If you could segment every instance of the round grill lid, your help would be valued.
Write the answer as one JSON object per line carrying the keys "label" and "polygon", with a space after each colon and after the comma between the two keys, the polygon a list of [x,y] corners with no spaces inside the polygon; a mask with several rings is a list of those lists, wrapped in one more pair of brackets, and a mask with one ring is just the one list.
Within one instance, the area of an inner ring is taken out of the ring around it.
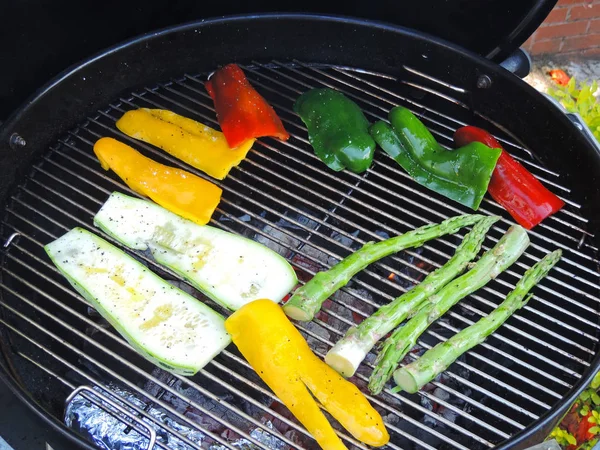
{"label": "round grill lid", "polygon": [[[287,2],[268,0],[254,0],[252,4],[253,11],[295,11],[339,14],[389,22],[418,30],[449,41],[497,62],[501,62],[528,39],[531,34],[536,30],[556,4],[558,0],[420,0],[391,2],[387,0],[371,1],[340,2],[336,0],[306,0]],[[231,5],[215,5],[214,8],[237,8]],[[237,4],[238,12],[245,8]]]}
{"label": "round grill lid", "polygon": [[351,8],[356,8],[354,14],[358,13],[362,17],[383,20],[422,31],[447,40],[497,62],[501,62],[526,41],[539,26],[556,4],[558,0],[417,0],[410,2],[391,2],[387,1],[369,2],[362,1],[354,5],[348,5],[348,14],[352,14]]}
{"label": "round grill lid", "polygon": [[525,41],[542,22],[555,4],[557,0],[417,0],[413,1],[365,0],[346,2],[335,0],[256,0],[244,2],[181,0],[174,2],[155,0],[104,0],[100,2],[81,2],[77,0],[56,0],[51,8],[45,8],[29,0],[5,0],[6,18],[0,28],[0,52],[7,57],[4,71],[0,71],[0,122],[33,91],[65,68],[109,46],[140,34],[186,22],[225,15],[270,12],[308,12],[341,15],[384,21],[419,30],[455,43],[500,63]]}

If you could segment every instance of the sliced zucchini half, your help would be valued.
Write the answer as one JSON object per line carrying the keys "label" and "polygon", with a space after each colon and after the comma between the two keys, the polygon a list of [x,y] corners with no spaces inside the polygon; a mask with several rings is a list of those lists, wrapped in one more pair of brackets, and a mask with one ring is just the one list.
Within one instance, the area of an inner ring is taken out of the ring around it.
{"label": "sliced zucchini half", "polygon": [[287,261],[276,252],[254,241],[210,226],[202,226],[180,217],[153,203],[114,191],[94,218],[94,224],[105,232],[132,249],[145,250],[149,248],[155,260],[180,275],[216,302],[233,311],[254,300],[266,298],[278,303],[297,283],[296,273]]}
{"label": "sliced zucchini half", "polygon": [[171,372],[188,376],[193,375],[230,343],[230,337],[224,327],[224,318],[219,314],[193,297],[165,281],[129,255],[92,233],[80,228],[76,228],[45,246],[45,250],[58,269],[79,293],[84,296],[103,317],[143,356],[160,367]]}

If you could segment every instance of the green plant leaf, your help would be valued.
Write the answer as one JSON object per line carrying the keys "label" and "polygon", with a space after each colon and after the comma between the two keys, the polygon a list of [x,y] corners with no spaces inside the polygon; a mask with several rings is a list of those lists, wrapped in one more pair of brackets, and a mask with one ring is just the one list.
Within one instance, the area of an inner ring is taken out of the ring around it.
{"label": "green plant leaf", "polygon": [[595,391],[591,394],[591,398],[593,402],[596,406],[600,405],[600,397]]}
{"label": "green plant leaf", "polygon": [[594,435],[598,434],[600,431],[600,427],[598,426],[593,426],[587,431],[590,433]]}
{"label": "green plant leaf", "polygon": [[569,433],[565,433],[565,438],[567,442],[571,445],[575,445],[577,444],[577,440],[576,439],[573,435]]}

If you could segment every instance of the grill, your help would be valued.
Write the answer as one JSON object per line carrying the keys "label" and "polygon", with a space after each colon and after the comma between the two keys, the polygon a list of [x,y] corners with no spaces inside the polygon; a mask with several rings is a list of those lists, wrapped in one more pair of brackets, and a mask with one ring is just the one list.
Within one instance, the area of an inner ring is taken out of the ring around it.
{"label": "grill", "polygon": [[[386,391],[368,400],[381,412],[391,436],[390,449],[480,449],[493,447],[526,429],[557,406],[587,372],[598,350],[599,302],[597,249],[587,226],[588,222],[558,173],[545,167],[534,153],[496,123],[470,108],[468,87],[457,86],[409,66],[403,66],[401,77],[343,66],[274,60],[255,61],[242,66],[252,84],[275,108],[293,137],[287,142],[266,139],[257,141],[247,159],[222,182],[223,198],[210,224],[257,240],[284,255],[295,268],[302,283],[369,241],[378,240],[468,211],[413,182],[385,152],[378,151],[373,166],[363,174],[331,172],[316,158],[306,138],[306,128],[290,108],[299,94],[309,88],[326,86],[339,89],[359,104],[371,121],[384,118],[390,108],[401,103],[417,114],[442,144],[450,144],[453,130],[468,123],[492,130],[508,151],[567,203],[567,207],[530,232],[531,246],[515,265],[475,294],[468,297],[428,329],[405,362],[486,315],[499,304],[525,270],[550,251],[561,247],[565,256],[553,271],[536,289],[534,298],[483,344],[464,355],[439,378],[415,395]],[[160,162],[204,175],[155,148],[121,134],[113,124],[127,110],[140,107],[168,109],[216,127],[213,105],[202,84],[207,75],[189,73],[124,94],[63,135],[40,156],[10,196],[2,220],[0,321],[5,336],[3,349],[12,373],[50,414],[61,420],[64,400],[75,390],[120,417],[133,429],[154,441],[156,437],[145,423],[153,422],[158,428],[157,436],[168,432],[195,448],[201,448],[192,439],[147,412],[151,404],[204,436],[201,447],[240,448],[231,441],[241,437],[257,448],[270,448],[272,435],[291,448],[318,448],[314,441],[259,379],[232,344],[193,378],[168,374],[142,359],[68,284],[45,256],[42,246],[78,225],[118,244],[92,225],[92,217],[114,189],[136,195],[111,172],[103,172],[91,148],[100,136],[113,136]],[[464,231],[385,259],[357,275],[350,284],[334,295],[312,322],[296,324],[321,358],[347,328],[419,282],[428,273],[446,262],[464,235]],[[513,221],[496,203],[486,197],[480,211],[504,217],[489,233],[483,248],[491,248]],[[176,274],[155,264],[146,254],[130,252],[159,275],[200,296]],[[365,392],[375,355],[370,354],[352,380]],[[113,385],[131,391],[146,404],[144,408],[110,394]],[[350,447],[367,448],[340,430],[339,434]],[[198,297],[222,313],[228,313],[205,297]],[[168,448],[158,439],[153,448]]]}

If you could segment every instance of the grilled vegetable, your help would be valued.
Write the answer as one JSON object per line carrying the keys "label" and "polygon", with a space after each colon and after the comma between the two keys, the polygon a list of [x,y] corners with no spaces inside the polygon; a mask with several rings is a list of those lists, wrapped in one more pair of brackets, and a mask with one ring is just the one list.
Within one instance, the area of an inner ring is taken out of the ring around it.
{"label": "grilled vegetable", "polygon": [[477,255],[488,230],[499,218],[495,217],[487,217],[476,224],[457,249],[454,255],[446,264],[427,276],[424,280],[412,289],[388,304],[381,307],[372,315],[356,326],[349,329],[345,336],[341,339],[330,349],[325,358],[326,362],[345,377],[351,377],[368,353],[379,340],[402,322],[413,312],[429,297],[435,294],[444,286],[451,281],[465,269],[470,261]]}
{"label": "grilled vegetable", "polygon": [[399,328],[385,341],[376,361],[369,383],[370,392],[377,394],[381,392],[398,364],[416,343],[420,335],[426,330],[428,326],[444,314],[463,298],[485,285],[517,260],[529,244],[529,238],[524,228],[514,224],[494,247],[485,253],[470,271],[449,283],[435,295],[431,296],[418,310],[414,316],[403,326]]}
{"label": "grilled vegetable", "polygon": [[459,146],[467,145],[473,142],[480,142],[492,149],[500,149],[501,153],[490,181],[488,188],[489,193],[501,206],[505,208],[518,223],[527,229],[531,229],[549,216],[557,212],[564,206],[564,202],[542,185],[540,181],[505,151],[494,137],[486,131],[472,126],[467,126],[458,129],[454,135],[454,142]]}
{"label": "grilled vegetable", "polygon": [[344,379],[315,355],[299,332],[286,317],[281,308],[276,304],[268,300],[257,300],[241,308],[226,320],[225,326],[235,344],[257,373],[314,437],[323,449],[344,449],[345,447],[319,408],[317,401],[345,428],[357,439],[369,445],[376,446],[385,445],[390,439],[381,417],[355,385]]}
{"label": "grilled vegetable", "polygon": [[83,229],[75,228],[56,240],[45,246],[45,250],[56,266],[78,292],[85,297],[104,318],[138,351],[147,359],[165,370],[184,375],[193,375],[229,344],[230,338],[225,329],[223,317],[191,296],[166,282],[128,255],[97,236]]}
{"label": "grilled vegetable", "polygon": [[254,139],[250,139],[243,142],[236,148],[230,148],[223,134],[205,125],[167,110],[140,108],[142,109],[127,111],[116,123],[117,128],[129,136],[157,146],[177,158],[217,179],[224,179],[232,167],[236,166],[243,160],[254,143]]}
{"label": "grilled vegetable", "polygon": [[339,171],[347,168],[357,173],[363,172],[369,168],[372,162],[376,145],[368,131],[369,123],[358,106],[344,95],[336,90],[326,88],[322,89],[312,89],[302,94],[296,101],[294,105],[294,110],[306,125],[308,129],[309,140],[314,149],[316,155],[332,170]]}
{"label": "grilled vegetable", "polygon": [[394,372],[394,379],[399,387],[406,392],[415,393],[422,387],[448,368],[460,355],[482,342],[495,331],[517,310],[524,306],[528,300],[527,294],[541,279],[545,277],[552,268],[559,260],[562,253],[560,249],[549,254],[527,271],[517,284],[515,288],[497,308],[474,324],[464,329],[446,341],[438,344],[415,361],[402,368],[398,369]]}
{"label": "grilled vegetable", "polygon": [[444,235],[454,233],[463,227],[472,225],[482,220],[485,216],[477,215],[463,215],[450,218],[439,224],[430,224],[392,238],[376,243],[370,242],[326,271],[318,273],[302,287],[298,288],[288,302],[283,307],[286,314],[294,320],[310,321],[320,309],[323,302],[336,291],[348,283],[351,278],[370,264],[382,258],[407,248],[417,247],[430,240]]}
{"label": "grilled vegetable", "polygon": [[181,218],[154,204],[115,192],[108,199],[94,218],[95,225],[128,247],[138,250],[145,250],[149,248],[157,262],[175,271],[212,299],[229,309],[236,310],[245,304],[257,299],[267,297],[278,302],[297,284],[295,271],[283,257],[266,247],[249,239],[208,226],[200,226]]}
{"label": "grilled vegetable", "polygon": [[242,70],[236,64],[229,64],[216,71],[205,84],[206,89],[213,100],[219,123],[230,147],[237,147],[250,139],[266,136],[272,136],[282,140],[287,140],[289,135],[284,128],[282,122],[273,109],[259,93],[251,86]]}
{"label": "grilled vegetable", "polygon": [[220,200],[222,190],[212,183],[183,170],[178,169],[160,164],[144,156],[132,148],[112,138],[101,138],[94,144],[94,151],[104,170],[111,169],[133,190],[142,195],[149,197],[157,203],[167,209],[180,216],[202,225],[206,224],[210,219]]}
{"label": "grilled vegetable", "polygon": [[389,112],[391,127],[384,122],[378,122],[371,127],[371,134],[382,149],[398,162],[416,182],[467,207],[477,210],[486,192],[493,171],[500,154],[500,149],[489,150],[484,144],[476,142],[450,152],[441,146],[421,121],[408,108],[396,107]]}

